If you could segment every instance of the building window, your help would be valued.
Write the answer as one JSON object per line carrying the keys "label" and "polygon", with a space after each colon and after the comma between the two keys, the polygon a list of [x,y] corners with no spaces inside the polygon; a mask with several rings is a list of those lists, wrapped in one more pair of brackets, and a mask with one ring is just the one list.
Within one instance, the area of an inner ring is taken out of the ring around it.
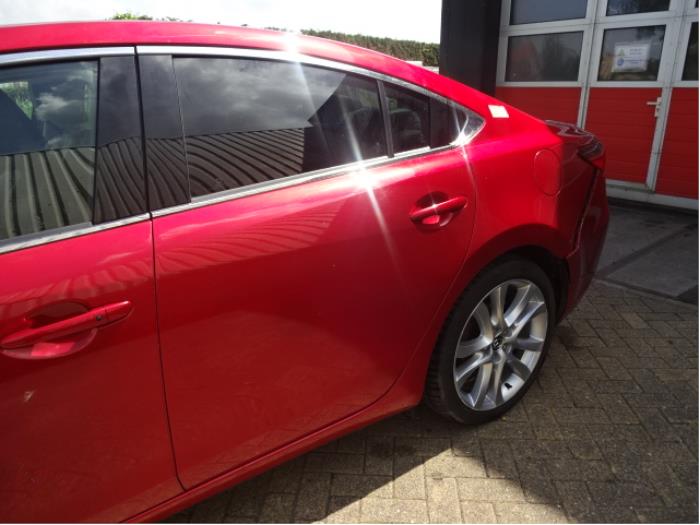
{"label": "building window", "polygon": [[511,25],[547,22],[561,20],[586,18],[587,0],[512,0],[511,4],[510,21]]}
{"label": "building window", "polygon": [[694,22],[691,27],[683,72],[682,76],[682,80],[694,81],[698,81],[698,22]]}
{"label": "building window", "polygon": [[16,237],[91,222],[95,158],[98,65],[96,61],[43,64],[0,69],[0,210],[0,241]]}
{"label": "building window", "polygon": [[555,33],[509,37],[505,81],[520,82],[578,81],[583,35],[582,31]]}
{"label": "building window", "polygon": [[612,29],[605,30],[598,74],[598,81],[653,81],[657,80],[661,57],[665,32],[665,25]]}
{"label": "building window", "polygon": [[669,10],[670,0],[608,0],[606,15],[610,16],[645,13],[652,12],[665,11]]}
{"label": "building window", "polygon": [[338,71],[291,63],[262,60],[219,58],[174,58],[179,92],[192,197],[196,197],[257,183],[353,162],[388,155],[377,81]]}

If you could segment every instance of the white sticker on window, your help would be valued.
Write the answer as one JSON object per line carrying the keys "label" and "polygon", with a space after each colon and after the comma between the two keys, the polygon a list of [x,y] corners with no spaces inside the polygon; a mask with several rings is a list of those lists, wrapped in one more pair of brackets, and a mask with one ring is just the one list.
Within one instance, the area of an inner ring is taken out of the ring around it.
{"label": "white sticker on window", "polygon": [[507,110],[504,106],[500,105],[488,105],[489,109],[493,118],[510,118]]}

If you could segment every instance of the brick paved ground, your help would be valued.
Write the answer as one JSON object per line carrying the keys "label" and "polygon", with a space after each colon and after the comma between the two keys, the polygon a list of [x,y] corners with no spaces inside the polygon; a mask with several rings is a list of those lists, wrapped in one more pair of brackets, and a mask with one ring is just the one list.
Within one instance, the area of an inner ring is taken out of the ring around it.
{"label": "brick paved ground", "polygon": [[698,309],[596,282],[575,313],[561,325],[547,361],[538,380],[519,405],[499,421],[477,427],[466,427],[443,420],[422,407],[379,423],[319,449],[171,517],[169,521],[214,522],[521,522],[698,522]]}

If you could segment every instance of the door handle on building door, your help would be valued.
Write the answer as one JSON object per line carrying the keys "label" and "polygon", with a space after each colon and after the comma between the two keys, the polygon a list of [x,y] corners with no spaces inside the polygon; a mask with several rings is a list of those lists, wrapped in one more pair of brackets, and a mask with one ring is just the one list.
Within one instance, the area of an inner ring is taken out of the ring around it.
{"label": "door handle on building door", "polygon": [[654,117],[658,118],[660,110],[662,99],[661,95],[653,101],[648,101],[647,100],[646,105],[650,106],[654,106]]}

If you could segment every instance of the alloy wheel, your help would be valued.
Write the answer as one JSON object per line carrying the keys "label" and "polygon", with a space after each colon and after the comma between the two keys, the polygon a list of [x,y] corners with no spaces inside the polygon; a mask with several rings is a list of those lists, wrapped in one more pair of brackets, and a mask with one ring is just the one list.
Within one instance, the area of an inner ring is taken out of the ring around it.
{"label": "alloy wheel", "polygon": [[547,333],[548,311],[544,295],[537,285],[527,279],[513,279],[502,283],[495,287],[482,298],[467,320],[462,330],[456,350],[453,371],[455,387],[461,400],[472,410],[483,411],[495,409],[505,403],[520,391],[531,375],[541,358]]}

